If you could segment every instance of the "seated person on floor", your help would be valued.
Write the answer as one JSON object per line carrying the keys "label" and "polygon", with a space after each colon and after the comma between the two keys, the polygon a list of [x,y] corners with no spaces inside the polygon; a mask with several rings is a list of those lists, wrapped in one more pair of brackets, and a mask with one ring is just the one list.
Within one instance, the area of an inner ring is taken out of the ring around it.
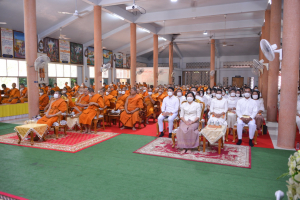
{"label": "seated person on floor", "polygon": [[243,128],[247,123],[249,127],[249,146],[255,146],[252,142],[256,129],[255,119],[254,119],[257,114],[257,106],[256,102],[252,99],[251,98],[251,90],[249,87],[245,87],[244,90],[244,96],[245,98],[240,99],[237,103],[237,107],[236,112],[238,117],[237,122],[237,128],[238,140],[237,145],[240,145],[242,142],[242,138]]}
{"label": "seated person on floor", "polygon": [[125,104],[125,111],[122,112],[120,116],[120,121],[121,121],[123,125],[120,129],[124,129],[126,127],[132,128],[132,130],[136,130],[134,126],[135,126],[136,123],[140,121],[139,113],[139,109],[143,108],[144,106],[143,104],[143,100],[141,96],[137,94],[137,89],[134,87],[131,88],[131,93],[127,98]]}
{"label": "seated person on floor", "polygon": [[194,92],[188,92],[187,95],[187,102],[182,103],[180,107],[181,107],[180,112],[180,118],[181,120],[180,125],[176,133],[177,141],[177,146],[178,148],[182,148],[181,154],[186,153],[191,153],[191,149],[199,146],[199,133],[198,129],[199,125],[199,120],[201,116],[202,108],[202,104],[195,102],[195,97],[193,93]]}
{"label": "seated person on floor", "polygon": [[62,94],[60,91],[56,91],[54,94],[54,98],[53,99],[50,103],[49,108],[43,117],[36,122],[39,124],[47,124],[49,129],[55,121],[56,123],[58,119],[58,116],[67,111],[67,105],[64,99],[61,98]]}
{"label": "seated person on floor", "polygon": [[20,84],[20,96],[21,94],[20,101],[21,103],[28,102],[28,97],[27,86],[26,88],[24,84]]}
{"label": "seated person on floor", "polygon": [[235,89],[232,89],[231,88],[230,93],[227,100],[228,104],[227,121],[228,128],[232,129],[230,130],[232,131],[237,120],[236,119],[236,110],[237,102],[239,99],[240,98],[236,97],[236,93]]}
{"label": "seated person on floor", "polygon": [[79,113],[78,110],[83,110],[83,109],[88,107],[89,99],[90,98],[89,93],[87,88],[79,88],[79,95],[76,99],[75,102],[75,107],[78,108],[73,110],[75,114],[78,114]]}
{"label": "seated person on floor", "polygon": [[215,125],[217,124],[227,126],[226,117],[226,113],[228,110],[227,100],[223,98],[222,97],[222,91],[221,89],[217,89],[216,99],[212,99],[210,109],[210,116],[208,122],[209,125],[212,121]]}
{"label": "seated person on floor", "polygon": [[20,92],[16,87],[16,83],[13,83],[12,85],[12,89],[10,89],[9,93],[9,97],[1,102],[4,104],[15,104],[20,102],[19,100],[20,96]]}
{"label": "seated person on floor", "polygon": [[94,91],[92,88],[88,88],[89,95],[90,97],[89,101],[88,108],[82,112],[82,113],[79,117],[79,123],[83,125],[86,131],[84,132],[87,133],[91,133],[91,128],[92,120],[96,117],[97,113],[97,109],[99,108],[103,109],[104,107],[104,101],[103,97],[99,94],[94,93]]}
{"label": "seated person on floor", "polygon": [[74,87],[72,89],[71,95],[75,97],[77,97],[79,95],[78,92],[79,88],[80,88],[78,84],[76,83],[78,82],[74,82]]}
{"label": "seated person on floor", "polygon": [[174,96],[174,88],[170,87],[168,89],[168,97],[164,98],[163,101],[161,108],[162,113],[160,114],[158,118],[159,132],[162,133],[158,136],[161,137],[165,136],[164,135],[163,128],[163,121],[166,117],[168,119],[169,131],[169,138],[173,137],[172,136],[173,124],[174,119],[177,117],[179,108],[179,102],[178,98]]}
{"label": "seated person on floor", "polygon": [[117,97],[118,93],[117,94],[117,89],[116,91],[114,86],[110,86],[110,91],[109,95],[114,96],[112,97]]}
{"label": "seated person on floor", "polygon": [[264,106],[263,101],[260,100],[260,92],[258,90],[254,90],[251,96],[252,98],[255,102],[257,106],[257,115],[255,117],[255,121],[257,129],[258,130],[260,130],[262,127],[262,123],[263,125],[264,118],[262,114],[264,110]]}
{"label": "seated person on floor", "polygon": [[49,98],[47,94],[45,94],[43,89],[40,89],[39,96],[39,109],[40,111],[44,111],[45,107],[47,106],[49,102]]}
{"label": "seated person on floor", "polygon": [[68,87],[68,82],[65,82],[65,88],[67,89],[67,93],[71,93],[72,91],[71,87],[69,85]]}
{"label": "seated person on floor", "polygon": [[183,97],[182,90],[183,89],[178,88],[176,94],[177,94],[177,98],[178,98],[180,102],[179,101],[180,105],[182,105],[180,104],[184,101],[186,101],[186,97],[184,95]]}

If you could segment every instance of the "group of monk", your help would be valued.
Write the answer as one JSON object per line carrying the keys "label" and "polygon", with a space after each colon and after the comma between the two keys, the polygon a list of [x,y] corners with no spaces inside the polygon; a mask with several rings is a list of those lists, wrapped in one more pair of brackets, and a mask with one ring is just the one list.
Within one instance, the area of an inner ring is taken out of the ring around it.
{"label": "group of monk", "polygon": [[20,84],[20,89],[17,89],[16,87],[16,83],[12,83],[12,87],[11,89],[6,86],[6,84],[1,84],[2,90],[0,90],[0,104],[10,104],[23,103],[28,101],[28,97],[27,88],[24,84]]}

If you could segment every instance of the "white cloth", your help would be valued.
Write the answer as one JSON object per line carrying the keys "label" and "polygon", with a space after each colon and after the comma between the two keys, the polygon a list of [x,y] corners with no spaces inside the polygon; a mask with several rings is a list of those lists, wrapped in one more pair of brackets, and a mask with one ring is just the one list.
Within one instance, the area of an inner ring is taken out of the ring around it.
{"label": "white cloth", "polygon": [[263,101],[262,101],[259,99],[255,100],[254,100],[257,106],[257,111],[261,111],[260,110],[264,111],[264,108]]}
{"label": "white cloth", "polygon": [[200,100],[200,101],[205,103],[205,111],[207,109],[207,105],[208,101],[206,97],[204,96],[200,97],[202,96],[196,96],[196,99]]}
{"label": "white cloth", "polygon": [[[172,133],[173,127],[173,122],[176,117],[177,117],[177,112],[176,114],[172,114],[174,115],[168,117],[169,133]],[[167,117],[164,117],[161,113],[158,118],[159,132],[163,132],[163,120]]]}
{"label": "white cloth", "polygon": [[207,94],[203,96],[207,99],[207,105],[210,106],[211,105],[211,101],[212,99],[211,94]]}
{"label": "white cloth", "polygon": [[257,111],[257,106],[256,101],[250,98],[246,99],[247,98],[243,98],[239,100],[238,99],[236,111],[238,118],[240,118],[244,115],[250,116],[253,120],[254,119],[256,115],[258,110]]}
{"label": "white cloth", "polygon": [[192,102],[190,105],[188,102],[186,102],[181,105],[180,118],[182,118],[182,116],[185,120],[186,121],[190,120],[193,121],[197,118],[199,118],[200,120],[202,108],[202,104],[196,102]]}
{"label": "white cloth", "polygon": [[178,97],[177,95],[178,100],[179,98],[180,103],[179,108],[180,106],[184,100],[185,101],[186,101],[186,97],[184,96]]}
{"label": "white cloth", "polygon": [[237,101],[239,100],[238,97],[229,97],[227,100],[228,104],[228,108],[236,108],[237,106]]}
{"label": "white cloth", "polygon": [[170,97],[168,96],[163,99],[162,107],[161,108],[162,112],[170,112],[177,115],[179,107],[179,101],[177,97],[173,95],[174,96]]}
{"label": "white cloth", "polygon": [[[248,124],[249,128],[249,138],[252,139],[253,139],[256,129],[256,126],[255,121],[253,118],[251,121],[250,120]],[[242,138],[243,126],[244,128],[245,124],[241,119],[238,119],[237,122],[237,129],[238,139],[241,140]]]}

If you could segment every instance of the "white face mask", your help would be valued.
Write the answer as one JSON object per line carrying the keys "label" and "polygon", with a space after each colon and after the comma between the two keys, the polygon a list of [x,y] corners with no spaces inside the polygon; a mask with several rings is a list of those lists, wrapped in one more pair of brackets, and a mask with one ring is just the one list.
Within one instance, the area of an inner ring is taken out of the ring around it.
{"label": "white face mask", "polygon": [[118,91],[119,94],[123,93],[121,92],[123,91]]}
{"label": "white face mask", "polygon": [[220,94],[216,94],[217,99],[221,99],[222,97],[222,95]]}
{"label": "white face mask", "polygon": [[44,93],[39,93],[41,97]]}
{"label": "white face mask", "polygon": [[109,95],[109,92],[106,92],[106,95]]}
{"label": "white face mask", "polygon": [[125,94],[125,91],[122,91],[122,94]]}
{"label": "white face mask", "polygon": [[62,93],[66,93],[66,91],[62,91]]}
{"label": "white face mask", "polygon": [[80,95],[84,93],[83,92],[79,92]]}
{"label": "white face mask", "polygon": [[210,94],[210,91],[207,91],[207,94]]}
{"label": "white face mask", "polygon": [[54,94],[54,98],[57,99],[58,98],[58,94]]}
{"label": "white face mask", "polygon": [[193,97],[187,97],[187,101],[190,102],[192,102],[193,101]]}
{"label": "white face mask", "polygon": [[252,95],[253,99],[258,99],[258,95]]}
{"label": "white face mask", "polygon": [[181,92],[177,92],[177,96],[181,97],[182,95],[182,93]]}
{"label": "white face mask", "polygon": [[168,96],[172,96],[173,94],[173,92],[168,92]]}
{"label": "white face mask", "polygon": [[212,93],[212,94],[215,98],[216,94],[216,93]]}
{"label": "white face mask", "polygon": [[152,95],[152,92],[148,92],[149,95]]}
{"label": "white face mask", "polygon": [[90,98],[92,95],[93,94],[89,94]]}
{"label": "white face mask", "polygon": [[232,96],[230,97],[235,97],[237,95],[234,93],[229,94]]}
{"label": "white face mask", "polygon": [[82,87],[84,87],[83,83],[81,86]]}
{"label": "white face mask", "polygon": [[146,90],[143,90],[143,92],[146,92]]}
{"label": "white face mask", "polygon": [[222,92],[223,97],[225,94],[225,92]]}
{"label": "white face mask", "polygon": [[203,93],[200,93],[200,96],[203,97]]}
{"label": "white face mask", "polygon": [[250,93],[244,93],[244,95],[247,99],[248,98],[250,97]]}
{"label": "white face mask", "polygon": [[196,95],[196,92],[193,91],[193,94]]}
{"label": "white face mask", "polygon": [[240,93],[239,95],[237,92],[236,97],[240,97]]}

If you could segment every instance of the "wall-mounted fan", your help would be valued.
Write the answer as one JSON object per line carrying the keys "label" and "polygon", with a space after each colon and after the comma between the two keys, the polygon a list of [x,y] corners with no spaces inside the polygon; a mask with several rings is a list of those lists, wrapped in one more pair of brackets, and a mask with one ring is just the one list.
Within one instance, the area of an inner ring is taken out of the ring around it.
{"label": "wall-mounted fan", "polygon": [[269,64],[268,63],[264,63],[264,60],[262,59],[259,61],[255,59],[253,59],[253,67],[254,67],[260,70],[261,72],[262,75],[263,73],[264,67],[265,65],[268,71],[269,69]]}
{"label": "wall-mounted fan", "polygon": [[275,57],[275,53],[279,53],[279,59],[281,62],[282,58],[282,49],[277,49],[277,45],[275,44],[271,45],[267,40],[263,39],[260,42],[260,47],[262,51],[265,56],[269,61],[273,61]]}
{"label": "wall-mounted fan", "polygon": [[174,72],[172,72],[171,77],[174,77]]}
{"label": "wall-mounted fan", "polygon": [[105,72],[109,69],[111,68],[111,64],[109,63],[105,64],[103,64],[101,68],[101,72]]}
{"label": "wall-mounted fan", "polygon": [[89,12],[90,11],[85,10],[87,11],[78,12],[77,7],[77,0],[76,0],[75,7],[75,12],[74,13],[66,12],[60,12],[60,11],[57,13],[64,14],[73,15],[74,16],[81,17],[85,14]]}
{"label": "wall-mounted fan", "polygon": [[164,71],[161,69],[160,71],[159,69],[158,76],[162,75]]}
{"label": "wall-mounted fan", "polygon": [[136,73],[137,75],[141,75],[144,71],[144,69],[143,68],[139,69]]}
{"label": "wall-mounted fan", "polygon": [[211,70],[210,72],[210,76],[214,76],[215,72],[215,70]]}
{"label": "wall-mounted fan", "polygon": [[60,27],[60,34],[59,39],[63,40],[67,40],[71,38],[66,38],[66,35],[62,35],[62,27]]}

